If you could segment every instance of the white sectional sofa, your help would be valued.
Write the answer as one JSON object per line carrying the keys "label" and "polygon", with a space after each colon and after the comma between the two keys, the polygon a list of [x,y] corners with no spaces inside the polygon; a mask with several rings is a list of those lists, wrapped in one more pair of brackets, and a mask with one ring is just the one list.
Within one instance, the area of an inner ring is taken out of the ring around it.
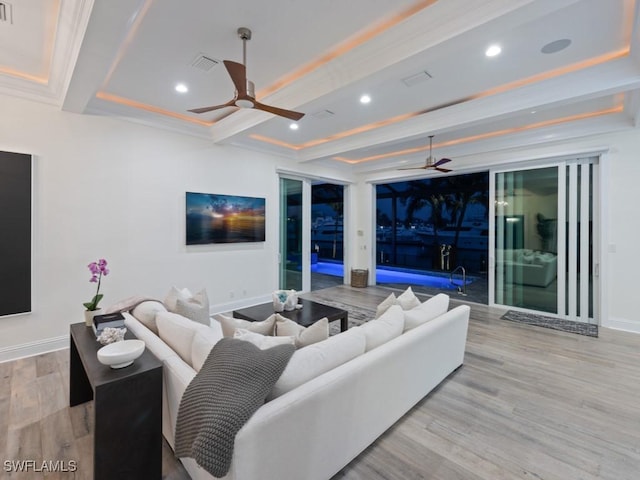
{"label": "white sectional sofa", "polygon": [[513,278],[514,283],[540,287],[546,287],[554,281],[557,275],[557,255],[553,253],[536,251],[528,249],[514,249],[504,251],[502,263],[498,258],[498,266],[504,269],[506,275],[509,271]]}
{"label": "white sectional sofa", "polygon": [[[258,409],[236,436],[231,469],[224,478],[238,480],[326,480],[337,473],[443,380],[463,363],[470,309],[466,305],[447,311],[449,298],[442,294],[431,299],[433,305],[404,312],[400,306],[394,306],[381,317],[320,342],[296,351],[271,395],[271,399]],[[164,363],[163,408],[163,434],[173,449],[176,421],[181,397],[196,371],[190,363],[199,368],[210,343],[221,337],[219,322],[212,320],[211,328],[192,322],[196,333],[191,335],[192,354],[182,347],[176,351],[135,317],[126,313],[126,325]],[[181,458],[192,479],[214,479],[191,458]],[[304,381],[304,368],[317,368],[322,359],[341,364],[329,366],[327,371]],[[171,343],[180,340],[185,322],[167,340]],[[422,323],[421,316],[434,318]],[[157,319],[161,317],[174,314],[159,313]]]}

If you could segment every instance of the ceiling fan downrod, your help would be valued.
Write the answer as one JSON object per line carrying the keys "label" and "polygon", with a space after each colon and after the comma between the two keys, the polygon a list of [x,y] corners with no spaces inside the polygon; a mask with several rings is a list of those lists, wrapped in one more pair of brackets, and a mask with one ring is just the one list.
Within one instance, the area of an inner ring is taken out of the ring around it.
{"label": "ceiling fan downrod", "polygon": [[[246,98],[240,98],[235,100],[235,105],[241,108],[251,108],[254,106],[255,92],[255,87],[253,82],[252,82],[246,78]],[[246,27],[239,27],[237,31],[238,37],[242,40],[243,48],[243,63],[246,73],[247,57],[247,41],[251,39],[252,33],[250,29]],[[238,94],[236,91],[236,97]]]}
{"label": "ceiling fan downrod", "polygon": [[426,162],[427,165],[431,165],[435,162],[433,162],[432,151],[432,144],[434,135],[429,135],[430,142],[429,149],[429,155]]}
{"label": "ceiling fan downrod", "polygon": [[243,63],[246,67],[247,62],[246,61],[246,42],[252,38],[252,33],[250,29],[246,27],[239,27],[237,31],[238,36],[242,40],[243,44]]}

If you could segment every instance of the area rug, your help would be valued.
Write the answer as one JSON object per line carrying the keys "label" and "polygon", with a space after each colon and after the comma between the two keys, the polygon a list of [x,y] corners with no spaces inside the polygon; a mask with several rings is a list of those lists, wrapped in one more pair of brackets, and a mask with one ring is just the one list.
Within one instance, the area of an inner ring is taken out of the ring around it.
{"label": "area rug", "polygon": [[596,325],[554,318],[537,314],[527,313],[517,311],[509,310],[500,318],[507,320],[561,331],[571,333],[593,337],[598,337],[598,326]]}
{"label": "area rug", "polygon": [[[355,307],[355,306],[327,299],[323,299],[321,303],[348,311],[348,324],[350,328],[361,325],[368,320],[374,318],[375,310],[364,309],[361,307]],[[330,334],[333,335],[340,332],[340,322],[332,322],[330,325]]]}

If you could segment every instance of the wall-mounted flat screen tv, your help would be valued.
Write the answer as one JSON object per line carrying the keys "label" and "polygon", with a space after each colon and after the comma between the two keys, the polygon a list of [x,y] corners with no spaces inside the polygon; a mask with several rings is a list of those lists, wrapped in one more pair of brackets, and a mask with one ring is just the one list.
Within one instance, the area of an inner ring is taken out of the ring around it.
{"label": "wall-mounted flat screen tv", "polygon": [[261,198],[227,195],[186,192],[186,245],[192,245],[218,243],[259,242],[265,241],[265,199]]}

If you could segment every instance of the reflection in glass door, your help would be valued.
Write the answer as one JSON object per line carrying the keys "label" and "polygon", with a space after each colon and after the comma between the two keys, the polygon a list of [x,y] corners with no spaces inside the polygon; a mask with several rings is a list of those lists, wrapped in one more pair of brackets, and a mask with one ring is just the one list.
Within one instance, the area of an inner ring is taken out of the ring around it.
{"label": "reflection in glass door", "polygon": [[546,168],[497,173],[495,181],[495,302],[499,304],[552,313],[557,313],[558,295],[558,167]]}
{"label": "reflection in glass door", "polygon": [[294,289],[298,291],[303,290],[303,280],[302,276],[303,264],[303,182],[299,180],[280,178],[280,264],[279,287],[283,289]]}
{"label": "reflection in glass door", "polygon": [[561,318],[590,323],[597,323],[594,313],[598,293],[597,272],[598,245],[594,236],[597,186],[596,158],[566,160],[550,167],[494,173],[494,197],[495,224],[493,285],[494,303],[502,305],[555,314]]}

